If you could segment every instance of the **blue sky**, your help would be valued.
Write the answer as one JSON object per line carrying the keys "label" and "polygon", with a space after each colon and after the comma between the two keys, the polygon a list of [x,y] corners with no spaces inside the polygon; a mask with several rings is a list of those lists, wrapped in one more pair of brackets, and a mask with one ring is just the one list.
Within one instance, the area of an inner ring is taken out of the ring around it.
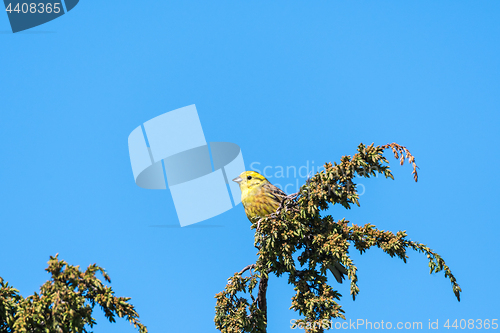
{"label": "blue sky", "polygon": [[[216,292],[222,291],[229,276],[256,260],[253,235],[241,205],[225,213],[191,227],[180,228],[169,191],[144,190],[135,185],[127,149],[127,136],[138,125],[162,113],[195,103],[208,141],[234,142],[241,147],[247,168],[256,161],[271,174],[281,166],[319,165],[353,153],[360,142],[382,144],[396,141],[410,149],[420,167],[418,184],[413,183],[410,166],[401,166],[391,158],[395,181],[380,178],[359,181],[367,188],[361,199],[361,207],[347,211],[339,206],[329,210],[336,219],[345,217],[357,224],[371,223],[384,230],[407,230],[410,239],[425,243],[444,257],[464,290],[459,304],[443,274],[429,275],[425,256],[411,251],[407,265],[375,248],[363,255],[353,253],[361,291],[356,301],[349,299],[348,284],[338,285],[347,318],[381,322],[427,322],[439,319],[440,328],[447,319],[498,319],[498,283],[499,266],[497,201],[500,182],[496,170],[500,160],[497,154],[500,100],[500,1],[315,1],[186,1],[178,2],[80,2],[71,12],[53,21],[22,33],[11,34],[7,14],[0,14],[0,31],[1,207],[0,275],[28,296],[47,280],[46,261],[57,253],[68,263],[85,267],[94,262],[108,270],[117,296],[130,296],[149,332],[216,332],[213,322]],[[271,278],[268,292],[269,332],[289,332],[290,320],[299,316],[289,309],[293,290],[284,279]],[[97,309],[95,332],[135,332],[125,319],[110,325]],[[268,178],[273,183],[296,183],[292,174],[287,179]]]}

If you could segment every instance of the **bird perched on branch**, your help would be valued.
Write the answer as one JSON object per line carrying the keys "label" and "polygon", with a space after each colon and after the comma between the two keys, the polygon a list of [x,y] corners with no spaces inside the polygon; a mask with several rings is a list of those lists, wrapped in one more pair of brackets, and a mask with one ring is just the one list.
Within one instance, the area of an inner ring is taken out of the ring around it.
{"label": "bird perched on branch", "polygon": [[287,196],[283,191],[269,182],[265,177],[258,173],[253,171],[245,171],[238,177],[232,180],[238,183],[242,194],[241,199],[245,209],[245,212],[248,218],[252,223],[256,223],[261,217],[264,217],[272,213],[275,213],[280,204]]}
{"label": "bird perched on branch", "polygon": [[[247,217],[252,223],[256,223],[261,218],[276,212],[281,203],[287,196],[283,191],[269,182],[265,177],[258,173],[253,171],[245,171],[232,181],[238,182],[242,194],[241,198]],[[344,275],[348,273],[344,266],[335,261],[334,263],[327,268],[332,272],[337,282],[342,283]]]}

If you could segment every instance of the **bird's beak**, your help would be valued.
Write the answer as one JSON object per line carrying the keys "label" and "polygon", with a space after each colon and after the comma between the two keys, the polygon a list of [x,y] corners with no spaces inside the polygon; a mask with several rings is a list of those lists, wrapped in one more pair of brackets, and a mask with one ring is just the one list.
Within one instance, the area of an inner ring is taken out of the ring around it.
{"label": "bird's beak", "polygon": [[239,183],[243,180],[242,178],[238,176],[239,177],[234,178],[233,181]]}

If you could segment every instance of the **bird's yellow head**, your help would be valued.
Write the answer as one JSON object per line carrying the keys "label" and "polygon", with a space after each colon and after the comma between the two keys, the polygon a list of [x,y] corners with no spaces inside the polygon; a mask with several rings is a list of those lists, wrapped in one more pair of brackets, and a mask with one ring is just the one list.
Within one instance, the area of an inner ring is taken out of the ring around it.
{"label": "bird's yellow head", "polygon": [[239,184],[239,185],[243,195],[269,182],[265,177],[258,173],[253,171],[244,171],[236,178],[232,180]]}

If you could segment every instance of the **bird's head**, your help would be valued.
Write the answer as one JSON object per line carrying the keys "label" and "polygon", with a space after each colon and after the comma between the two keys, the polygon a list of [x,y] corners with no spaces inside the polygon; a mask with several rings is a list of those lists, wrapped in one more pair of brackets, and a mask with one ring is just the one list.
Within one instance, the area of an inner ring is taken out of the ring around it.
{"label": "bird's head", "polygon": [[232,180],[238,183],[242,192],[249,191],[253,189],[261,186],[264,184],[269,183],[269,182],[265,177],[258,173],[253,171],[243,171],[239,176]]}

